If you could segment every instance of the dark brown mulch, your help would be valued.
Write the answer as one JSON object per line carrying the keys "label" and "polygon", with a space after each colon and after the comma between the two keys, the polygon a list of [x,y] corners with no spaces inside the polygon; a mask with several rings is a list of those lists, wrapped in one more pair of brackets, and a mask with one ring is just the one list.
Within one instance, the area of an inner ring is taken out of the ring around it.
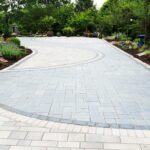
{"label": "dark brown mulch", "polygon": [[150,56],[141,56],[140,59],[141,60],[146,63],[150,65]]}
{"label": "dark brown mulch", "polygon": [[32,50],[24,48],[23,46],[22,48],[21,46],[22,50],[23,48],[26,53],[26,55],[25,55],[19,59],[17,60],[8,60],[8,62],[4,63],[6,62],[0,62],[0,70],[1,70],[12,65],[21,59],[27,56],[28,54],[29,56],[32,52]]}
{"label": "dark brown mulch", "polygon": [[9,61],[6,63],[0,62],[0,70],[1,70],[15,63],[15,61]]}
{"label": "dark brown mulch", "polygon": [[114,44],[115,46],[124,51],[132,55],[137,58],[138,58],[137,53],[138,55],[138,50],[136,49],[123,49],[121,46]]}

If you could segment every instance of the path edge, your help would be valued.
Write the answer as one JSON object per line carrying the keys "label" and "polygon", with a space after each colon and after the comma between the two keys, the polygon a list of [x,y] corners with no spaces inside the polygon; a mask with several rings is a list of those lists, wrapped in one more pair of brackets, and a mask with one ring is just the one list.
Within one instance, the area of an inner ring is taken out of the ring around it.
{"label": "path edge", "polygon": [[0,71],[1,73],[6,72],[9,70],[10,70],[15,67],[22,63],[23,62],[27,60],[38,53],[36,50],[32,49],[31,48],[32,53],[26,56],[13,64],[1,70]]}
{"label": "path edge", "polygon": [[150,70],[150,65],[149,65],[146,63],[137,58],[126,52],[121,49],[110,43],[104,39],[102,39],[103,41],[112,47],[124,54],[133,60],[137,63],[143,66],[147,69]]}

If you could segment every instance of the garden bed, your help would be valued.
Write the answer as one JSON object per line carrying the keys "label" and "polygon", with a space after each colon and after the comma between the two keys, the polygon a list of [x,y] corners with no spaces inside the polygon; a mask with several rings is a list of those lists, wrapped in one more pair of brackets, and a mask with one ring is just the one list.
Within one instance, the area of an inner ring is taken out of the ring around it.
{"label": "garden bed", "polygon": [[[6,60],[7,62],[0,61],[0,70],[2,70],[2,69],[6,68],[14,64],[14,63],[18,62],[20,60],[23,58],[29,55],[32,53],[32,50],[26,48],[23,49],[25,53],[26,54],[18,59],[15,60]],[[2,58],[1,56],[0,58]],[[1,59],[0,60],[1,60]]]}
{"label": "garden bed", "polygon": [[141,53],[139,51],[139,49],[127,49],[126,47],[126,49],[121,46],[121,45],[115,43],[118,43],[120,41],[107,40],[107,41],[120,49],[128,53],[134,57],[141,60],[142,61],[150,65],[150,55],[144,55],[140,56],[137,54]]}
{"label": "garden bed", "polygon": [[150,57],[146,56],[148,55],[138,56],[138,50],[134,49],[123,49],[121,46],[113,44],[115,45],[115,46],[126,52],[130,54],[136,58],[137,58],[146,63],[150,65]]}
{"label": "garden bed", "polygon": [[2,43],[1,41],[0,46],[0,70],[1,70],[14,64],[15,63],[28,55],[29,55],[33,52],[31,50],[26,48],[22,46],[20,46],[20,42],[19,39],[15,38],[8,38],[7,41]]}

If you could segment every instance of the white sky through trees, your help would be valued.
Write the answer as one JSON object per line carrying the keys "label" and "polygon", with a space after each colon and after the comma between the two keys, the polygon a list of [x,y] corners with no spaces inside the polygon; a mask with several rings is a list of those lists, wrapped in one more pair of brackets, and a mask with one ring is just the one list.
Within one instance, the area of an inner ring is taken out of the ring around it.
{"label": "white sky through trees", "polygon": [[[106,0],[94,0],[94,4],[96,4],[98,8],[100,8]],[[71,0],[74,2],[75,2],[75,0]]]}
{"label": "white sky through trees", "polygon": [[97,4],[98,8],[102,6],[106,0],[94,0],[94,3]]}

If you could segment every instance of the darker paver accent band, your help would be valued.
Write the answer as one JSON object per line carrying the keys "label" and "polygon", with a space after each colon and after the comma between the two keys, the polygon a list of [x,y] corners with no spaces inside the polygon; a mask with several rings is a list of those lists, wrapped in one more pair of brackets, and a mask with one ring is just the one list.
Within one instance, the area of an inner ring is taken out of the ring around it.
{"label": "darker paver accent band", "polygon": [[19,110],[16,109],[2,104],[0,104],[0,107],[9,111],[23,115],[27,117],[35,118],[40,120],[51,121],[61,123],[73,124],[77,125],[86,126],[96,127],[109,128],[113,128],[128,129],[135,129],[146,130],[144,129],[150,130],[150,126],[141,126],[137,125],[137,126],[129,124],[112,124],[106,123],[94,122],[82,121],[72,120],[59,118],[55,118],[47,116],[46,116],[35,114],[30,113]]}

